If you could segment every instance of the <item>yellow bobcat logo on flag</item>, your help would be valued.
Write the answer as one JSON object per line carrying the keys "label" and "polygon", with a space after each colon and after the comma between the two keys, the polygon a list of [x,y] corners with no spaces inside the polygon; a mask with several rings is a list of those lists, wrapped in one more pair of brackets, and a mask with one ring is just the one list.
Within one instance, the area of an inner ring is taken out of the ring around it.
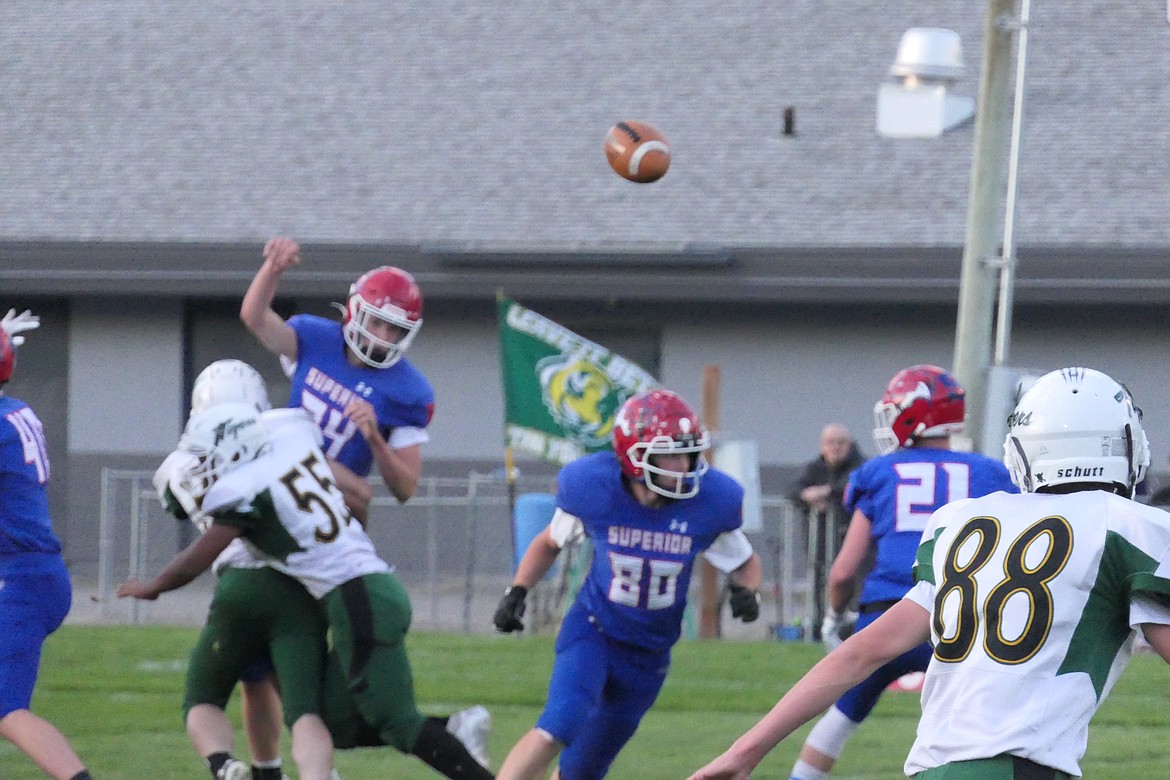
{"label": "yellow bobcat logo on flag", "polygon": [[543,400],[550,413],[571,437],[587,448],[596,448],[607,444],[613,428],[614,416],[624,400],[602,368],[587,361],[564,355],[546,357],[537,363],[536,370],[540,380]]}

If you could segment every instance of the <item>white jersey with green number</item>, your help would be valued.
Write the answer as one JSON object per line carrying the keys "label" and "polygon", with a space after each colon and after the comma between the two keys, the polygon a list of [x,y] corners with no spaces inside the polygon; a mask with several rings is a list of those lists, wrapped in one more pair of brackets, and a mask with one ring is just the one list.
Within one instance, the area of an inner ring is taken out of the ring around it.
{"label": "white jersey with green number", "polygon": [[952,503],[934,512],[921,540],[915,568],[916,587],[906,596],[931,612],[934,653],[926,674],[918,735],[905,764],[906,775],[952,762],[1012,754],[1079,777],[1090,719],[1131,657],[1136,627],[1143,623],[1170,623],[1170,514],[1099,490],[1065,495],[1000,493]]}
{"label": "white jersey with green number", "polygon": [[247,547],[270,566],[299,580],[314,597],[320,598],[342,583],[365,574],[390,571],[390,567],[378,557],[372,542],[349,511],[339,488],[335,485],[326,458],[319,446],[319,428],[303,413],[283,421],[281,425],[270,425],[270,447],[254,460],[224,475],[208,490],[201,508],[216,522],[240,528]]}

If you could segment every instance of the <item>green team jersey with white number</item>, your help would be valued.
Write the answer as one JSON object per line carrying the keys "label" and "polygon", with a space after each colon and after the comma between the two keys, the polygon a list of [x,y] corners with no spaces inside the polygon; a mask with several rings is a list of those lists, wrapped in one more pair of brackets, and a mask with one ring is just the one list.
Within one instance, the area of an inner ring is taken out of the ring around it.
{"label": "green team jersey with white number", "polygon": [[238,527],[248,548],[271,567],[300,581],[313,596],[319,599],[338,585],[365,574],[390,571],[390,567],[377,556],[373,543],[347,507],[340,489],[335,485],[325,456],[319,446],[319,428],[304,414],[277,426],[270,425],[270,446],[258,458],[220,477],[203,498],[202,509],[216,523]]}
{"label": "green team jersey with white number", "polygon": [[1086,748],[1089,721],[1128,662],[1140,623],[1170,623],[1170,514],[1100,490],[1067,494],[997,494],[950,503],[934,513],[924,533],[915,564],[916,587],[906,596],[931,612],[934,653],[926,673],[918,735],[904,766],[907,775],[953,762],[1011,754],[1080,777],[1079,761]]}

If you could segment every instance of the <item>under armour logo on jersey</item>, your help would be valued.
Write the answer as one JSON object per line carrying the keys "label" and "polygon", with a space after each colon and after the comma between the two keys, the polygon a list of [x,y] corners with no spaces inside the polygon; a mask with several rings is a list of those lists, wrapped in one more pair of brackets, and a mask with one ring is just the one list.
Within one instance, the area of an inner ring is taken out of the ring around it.
{"label": "under armour logo on jersey", "polygon": [[355,392],[360,395],[367,398],[373,393],[373,388],[363,381],[359,381],[355,388]]}
{"label": "under armour logo on jersey", "polygon": [[680,522],[677,518],[672,518],[669,525],[669,531],[685,534],[687,531],[688,523],[684,521]]}

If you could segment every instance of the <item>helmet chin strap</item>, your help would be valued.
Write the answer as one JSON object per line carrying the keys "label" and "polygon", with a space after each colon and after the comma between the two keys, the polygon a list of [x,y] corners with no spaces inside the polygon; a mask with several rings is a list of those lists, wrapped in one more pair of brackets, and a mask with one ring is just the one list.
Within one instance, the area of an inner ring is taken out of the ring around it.
{"label": "helmet chin strap", "polygon": [[1132,498],[1137,482],[1137,474],[1134,462],[1134,439],[1131,425],[1127,422],[1124,429],[1125,433],[1126,451],[1128,470],[1128,497]]}
{"label": "helmet chin strap", "polygon": [[1030,463],[1018,438],[1013,436],[1011,440],[1024,467],[1024,479],[1025,485],[1019,487],[1025,491],[1030,493],[1035,491]]}

